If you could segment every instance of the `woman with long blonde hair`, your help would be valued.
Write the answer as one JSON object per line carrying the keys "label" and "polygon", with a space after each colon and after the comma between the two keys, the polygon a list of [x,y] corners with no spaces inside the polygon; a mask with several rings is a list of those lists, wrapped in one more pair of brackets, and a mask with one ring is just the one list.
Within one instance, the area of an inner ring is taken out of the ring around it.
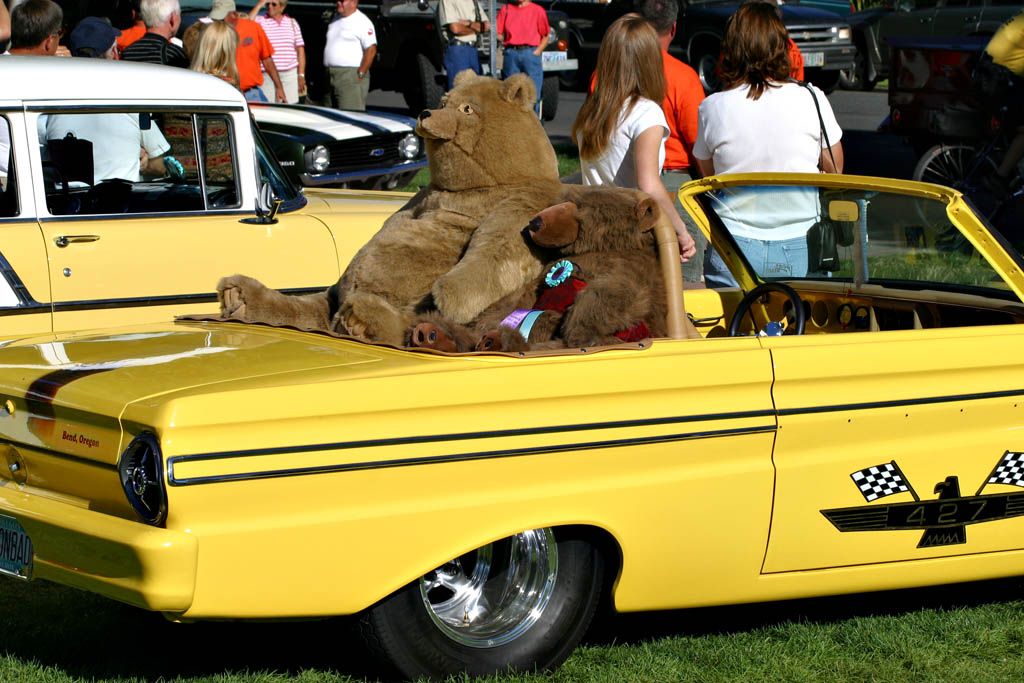
{"label": "woman with long blonde hair", "polygon": [[662,184],[660,176],[665,157],[665,141],[670,133],[662,108],[666,90],[660,43],[656,31],[647,20],[636,14],[627,14],[615,21],[604,34],[598,56],[594,92],[583,104],[574,123],[572,134],[580,150],[583,184],[588,185],[606,184],[639,189],[651,195],[670,219],[678,236],[683,260],[688,260],[695,252],[695,244]]}
{"label": "woman with long blonde hair", "polygon": [[239,88],[239,76],[236,63],[237,51],[239,44],[238,34],[230,24],[222,21],[214,21],[202,29],[190,66],[192,70],[216,76]]}

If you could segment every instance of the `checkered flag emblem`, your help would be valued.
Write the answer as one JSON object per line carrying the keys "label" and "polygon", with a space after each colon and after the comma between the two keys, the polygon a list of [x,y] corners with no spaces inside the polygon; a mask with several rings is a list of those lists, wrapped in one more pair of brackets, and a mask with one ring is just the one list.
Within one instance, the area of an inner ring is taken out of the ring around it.
{"label": "checkered flag emblem", "polygon": [[1006,484],[1024,488],[1024,453],[1007,451],[995,468],[986,483],[995,484]]}
{"label": "checkered flag emblem", "polygon": [[899,468],[892,462],[859,470],[850,475],[864,497],[869,502],[898,493],[911,491]]}

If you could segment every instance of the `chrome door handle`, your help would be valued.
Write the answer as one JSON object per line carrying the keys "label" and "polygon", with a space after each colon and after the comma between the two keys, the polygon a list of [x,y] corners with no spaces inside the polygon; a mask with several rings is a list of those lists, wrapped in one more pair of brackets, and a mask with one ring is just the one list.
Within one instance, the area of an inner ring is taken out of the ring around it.
{"label": "chrome door handle", "polygon": [[72,243],[87,242],[94,242],[100,239],[100,235],[71,235],[63,236],[55,237],[54,241],[57,247],[63,248]]}

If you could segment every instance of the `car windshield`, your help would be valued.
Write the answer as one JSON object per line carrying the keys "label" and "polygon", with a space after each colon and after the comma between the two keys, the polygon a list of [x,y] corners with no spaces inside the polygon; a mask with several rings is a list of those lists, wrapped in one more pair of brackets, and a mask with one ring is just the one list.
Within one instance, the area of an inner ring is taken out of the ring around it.
{"label": "car windshield", "polygon": [[713,223],[727,231],[749,270],[760,280],[830,279],[864,284],[868,282],[907,289],[941,289],[1004,297],[1011,296],[1007,284],[950,220],[945,203],[939,199],[872,190],[765,185],[732,187],[704,192],[699,199]]}
{"label": "car windshield", "polygon": [[281,210],[286,211],[293,210],[305,205],[306,201],[300,190],[291,183],[281,168],[277,159],[257,126],[250,118],[250,122],[256,147],[261,183],[269,183],[274,197],[283,200]]}

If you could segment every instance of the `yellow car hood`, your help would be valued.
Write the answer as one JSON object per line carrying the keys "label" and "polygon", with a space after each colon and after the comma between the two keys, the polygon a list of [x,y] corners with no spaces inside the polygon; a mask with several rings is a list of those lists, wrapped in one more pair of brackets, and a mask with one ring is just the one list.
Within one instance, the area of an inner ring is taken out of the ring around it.
{"label": "yellow car hood", "polygon": [[124,445],[120,422],[128,405],[145,400],[156,404],[169,393],[187,394],[215,384],[223,384],[228,392],[233,382],[259,386],[306,382],[307,375],[323,382],[338,376],[323,370],[379,363],[388,350],[306,333],[237,324],[205,323],[178,323],[169,325],[126,328],[122,331],[62,338],[25,339],[4,343],[0,349],[0,440],[64,452],[105,463],[115,463]]}

